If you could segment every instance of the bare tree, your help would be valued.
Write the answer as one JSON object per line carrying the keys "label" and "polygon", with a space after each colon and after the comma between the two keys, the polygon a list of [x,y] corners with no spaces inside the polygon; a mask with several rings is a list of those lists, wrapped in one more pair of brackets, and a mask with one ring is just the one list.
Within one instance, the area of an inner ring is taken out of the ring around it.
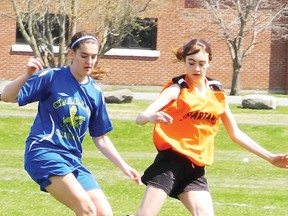
{"label": "bare tree", "polygon": [[[50,66],[63,65],[65,62],[65,50],[67,34],[67,6],[65,0],[54,0],[23,1],[11,0],[16,17],[17,25],[23,36],[25,40],[30,46],[35,56],[41,58],[43,63],[45,67]],[[55,44],[59,47],[59,51],[57,57],[56,56]]]}
{"label": "bare tree", "polygon": [[208,21],[219,26],[218,31],[213,33],[221,35],[229,49],[233,65],[233,74],[230,95],[238,95],[240,91],[240,74],[244,59],[249,55],[257,44],[263,42],[266,40],[271,40],[271,34],[265,39],[258,40],[261,33],[274,32],[274,39],[287,36],[287,12],[286,15],[286,22],[283,21],[284,16],[287,11],[287,1],[283,0],[273,0],[275,1],[267,0],[204,0],[204,7],[209,10],[212,14],[213,19]]}
{"label": "bare tree", "polygon": [[[147,0],[143,1],[139,0],[95,0],[91,1],[71,0],[11,0],[16,17],[18,26],[25,40],[31,47],[35,56],[41,58],[45,66],[60,66],[65,64],[65,49],[71,37],[77,30],[77,26],[89,25],[89,29],[95,33],[101,43],[99,58],[112,48],[117,46],[122,40],[136,28],[140,27],[137,23],[137,19],[143,11],[147,10],[152,0]],[[59,51],[56,55],[55,47],[59,47]]]}
{"label": "bare tree", "polygon": [[[142,14],[144,12],[148,10],[156,10],[159,5],[159,1],[147,0],[93,0],[90,5],[89,9],[82,12],[77,18],[78,22],[81,22],[88,19],[93,20],[95,28],[94,27],[94,32],[100,42],[98,62],[100,61],[102,56],[112,48],[117,47],[123,40],[127,36],[137,29],[139,30],[143,28],[138,21]],[[94,70],[94,79],[102,79],[104,74],[106,74],[106,69],[97,64]]]}
{"label": "bare tree", "polygon": [[142,27],[137,21],[140,16],[142,12],[146,11],[148,7],[152,0],[141,1],[137,0],[113,0],[107,2],[101,6],[103,7],[97,7],[93,13],[100,14],[106,7],[107,13],[103,13],[101,19],[97,19],[98,21],[96,25],[99,28],[95,29],[96,34],[102,36],[101,41],[102,41],[100,49],[100,55],[103,55],[113,47],[118,46],[121,41],[135,29],[141,29]]}

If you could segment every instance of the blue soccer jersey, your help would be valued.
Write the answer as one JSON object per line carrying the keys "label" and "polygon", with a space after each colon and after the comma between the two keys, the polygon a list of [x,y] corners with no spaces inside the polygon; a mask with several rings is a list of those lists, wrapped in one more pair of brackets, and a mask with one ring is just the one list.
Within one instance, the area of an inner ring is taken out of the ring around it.
{"label": "blue soccer jersey", "polygon": [[89,129],[90,135],[94,137],[100,136],[112,130],[112,125],[107,112],[102,91],[96,82],[89,77],[88,82],[80,85],[70,72],[70,67],[61,67],[59,68],[45,69],[36,73],[24,84],[19,93],[18,98],[18,104],[22,106],[32,102],[38,101],[38,111],[29,135],[26,141],[26,148],[25,161],[30,153],[35,156],[35,155],[51,151],[63,152],[63,154],[70,154],[78,158],[82,158],[82,142],[87,131]]}

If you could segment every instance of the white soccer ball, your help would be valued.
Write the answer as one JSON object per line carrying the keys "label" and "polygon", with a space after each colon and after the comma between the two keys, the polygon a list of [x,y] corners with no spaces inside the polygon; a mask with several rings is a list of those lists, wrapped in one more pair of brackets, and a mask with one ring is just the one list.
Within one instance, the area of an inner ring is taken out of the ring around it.
{"label": "white soccer ball", "polygon": [[246,157],[244,157],[243,160],[244,163],[248,163],[249,161],[250,160]]}

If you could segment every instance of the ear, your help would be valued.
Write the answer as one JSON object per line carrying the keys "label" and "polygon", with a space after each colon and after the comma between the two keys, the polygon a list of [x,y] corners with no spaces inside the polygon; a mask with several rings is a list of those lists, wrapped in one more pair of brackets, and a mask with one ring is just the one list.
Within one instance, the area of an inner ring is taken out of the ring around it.
{"label": "ear", "polygon": [[75,54],[75,53],[72,49],[68,49],[67,56],[69,58],[73,58]]}

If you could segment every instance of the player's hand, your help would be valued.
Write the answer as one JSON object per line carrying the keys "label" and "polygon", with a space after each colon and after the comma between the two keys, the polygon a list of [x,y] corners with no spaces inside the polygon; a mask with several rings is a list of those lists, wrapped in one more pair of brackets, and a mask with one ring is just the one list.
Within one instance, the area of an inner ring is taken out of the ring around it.
{"label": "player's hand", "polygon": [[284,154],[281,154],[275,155],[271,161],[272,164],[278,167],[283,168],[288,168],[288,153]]}
{"label": "player's hand", "polygon": [[127,164],[125,164],[125,165],[122,169],[123,172],[132,180],[136,183],[136,184],[141,185],[143,184],[140,177],[139,173],[133,168]]}
{"label": "player's hand", "polygon": [[155,113],[154,113],[149,116],[149,121],[153,123],[169,124],[171,124],[173,122],[173,118],[168,114],[162,111],[160,111]]}
{"label": "player's hand", "polygon": [[39,70],[42,70],[43,68],[42,64],[41,63],[39,58],[32,57],[30,58],[29,59],[26,66],[27,68],[27,72],[30,76],[32,75]]}

